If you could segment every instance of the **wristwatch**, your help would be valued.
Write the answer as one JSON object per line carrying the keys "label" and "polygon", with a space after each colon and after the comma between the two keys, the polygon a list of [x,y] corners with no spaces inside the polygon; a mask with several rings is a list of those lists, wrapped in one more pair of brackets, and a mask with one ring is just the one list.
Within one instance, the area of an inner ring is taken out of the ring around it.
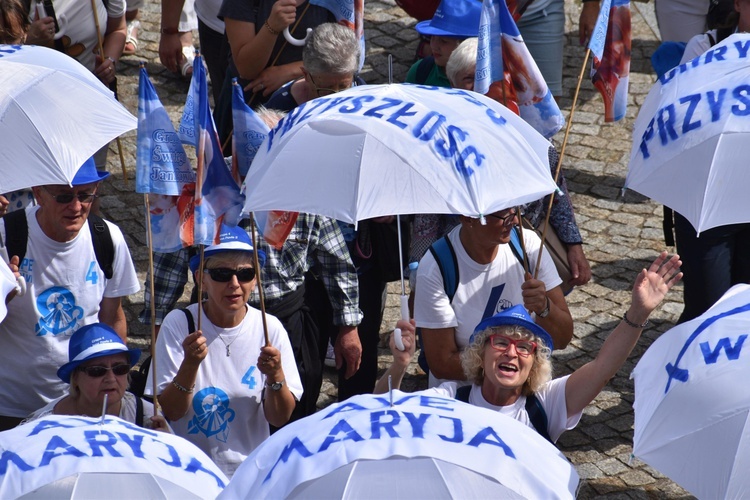
{"label": "wristwatch", "polygon": [[285,379],[280,381],[272,383],[266,383],[266,386],[270,388],[271,390],[276,391],[280,391],[282,387],[285,383]]}
{"label": "wristwatch", "polygon": [[541,312],[536,315],[540,317],[541,318],[545,318],[549,315],[550,311],[550,300],[548,296],[546,299],[546,304],[545,309]]}

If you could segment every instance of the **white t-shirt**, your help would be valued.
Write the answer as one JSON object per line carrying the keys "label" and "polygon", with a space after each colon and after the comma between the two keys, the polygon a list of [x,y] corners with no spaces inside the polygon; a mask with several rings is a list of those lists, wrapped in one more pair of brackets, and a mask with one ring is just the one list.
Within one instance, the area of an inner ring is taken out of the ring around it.
{"label": "white t-shirt", "polygon": [[[67,392],[67,385],[58,378],[56,373],[60,366],[68,361],[68,345],[70,337],[81,326],[99,321],[98,316],[102,297],[123,297],[137,292],[140,287],[130,254],[120,229],[107,221],[114,248],[113,277],[108,280],[97,262],[87,221],[73,240],[63,243],[52,240],[44,234],[36,219],[37,206],[27,207],[28,237],[26,255],[20,265],[20,272],[27,282],[27,293],[22,297],[15,297],[8,305],[8,314],[0,326],[0,415],[24,417]],[[0,220],[0,231],[6,239],[4,222]]]}
{"label": "white t-shirt", "polygon": [[199,19],[210,28],[215,31],[223,34],[225,30],[224,22],[217,17],[223,0],[195,0],[194,8]]}
{"label": "white t-shirt", "polygon": [[[261,348],[265,345],[261,312],[247,305],[247,315],[237,327],[227,329],[217,328],[203,313],[201,329],[208,346],[208,355],[200,364],[190,407],[185,417],[170,423],[176,434],[192,442],[205,452],[229,478],[248,455],[269,436],[269,427],[263,411],[262,399],[266,378],[256,367]],[[156,345],[157,390],[161,393],[172,382],[184,358],[182,342],[188,333],[188,324],[183,310],[174,310],[166,316],[160,330]],[[286,383],[298,401],[303,391],[288,334],[275,316],[267,315],[268,332],[271,344],[280,351]],[[197,324],[197,303],[187,307]],[[145,393],[152,393],[152,371],[150,371]],[[227,344],[231,355],[227,356]]]}
{"label": "white t-shirt", "polygon": [[[462,226],[456,226],[448,236],[456,254],[460,281],[452,302],[446,294],[440,269],[431,252],[427,252],[419,263],[414,305],[414,317],[418,327],[433,329],[456,327],[455,341],[460,350],[466,347],[476,326],[484,319],[523,302],[521,286],[524,282],[522,265],[512,251],[510,243],[499,245],[497,255],[491,264],[479,264],[470,258],[460,241],[459,234]],[[542,263],[539,273],[539,278],[549,291],[562,283],[548,251],[542,253]],[[530,266],[534,270],[541,243],[540,238],[532,231],[523,231],[525,247],[530,258]],[[430,387],[434,387],[443,382],[430,374]]]}
{"label": "white t-shirt", "polygon": [[[552,441],[556,442],[563,432],[574,428],[581,419],[582,411],[568,418],[565,391],[566,385],[569,375],[549,381],[535,396],[544,409],[548,420],[548,432]],[[486,401],[482,394],[480,386],[473,383],[468,402],[473,405],[497,411],[522,423],[534,429],[525,407],[526,401],[526,396],[521,396],[514,404],[506,406],[495,406]],[[459,385],[455,382],[445,382],[438,387],[428,390],[454,399]]]}
{"label": "white t-shirt", "polygon": [[[95,70],[95,57],[94,52],[98,52],[98,40],[95,21],[92,10],[91,0],[54,0],[53,5],[60,30],[55,36],[56,39],[62,38],[66,53],[77,60],[91,71]],[[125,0],[109,0],[106,8],[101,0],[96,1],[99,26],[102,41],[106,31],[108,17],[117,18],[125,15]],[[36,19],[34,14],[31,19]]]}

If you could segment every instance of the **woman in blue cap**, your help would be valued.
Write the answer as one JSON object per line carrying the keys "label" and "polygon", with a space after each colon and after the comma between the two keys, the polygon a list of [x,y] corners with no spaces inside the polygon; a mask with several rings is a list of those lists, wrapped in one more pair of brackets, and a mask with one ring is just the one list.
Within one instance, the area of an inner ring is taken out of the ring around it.
{"label": "woman in blue cap", "polygon": [[129,349],[115,331],[104,323],[93,323],[80,328],[71,337],[69,344],[69,361],[60,367],[57,374],[60,379],[69,385],[69,394],[56,399],[32,414],[26,421],[31,421],[50,414],[63,415],[82,415],[92,417],[101,416],[106,403],[106,414],[113,415],[143,427],[171,432],[163,416],[154,416],[154,409],[152,404],[127,391],[129,381],[128,376],[132,367],[139,361],[140,349]]}
{"label": "woman in blue cap", "polygon": [[[254,250],[248,235],[242,228],[222,226],[219,243],[205,248],[202,274],[199,255],[189,261],[195,284],[201,283],[205,299],[199,304],[193,304],[184,310],[174,310],[166,316],[160,330],[155,352],[155,368],[149,374],[145,392],[150,392],[153,386],[152,377],[155,371],[159,401],[176,434],[188,439],[210,456],[221,470],[230,478],[241,463],[269,434],[269,424],[279,427],[286,423],[302,393],[302,387],[288,335],[277,318],[267,314],[265,318],[269,343],[265,339],[262,313],[246,304],[256,284],[256,270],[254,266]],[[260,250],[258,256],[261,267],[266,257]]]}
{"label": "woman in blue cap", "polygon": [[[568,375],[552,380],[552,367],[549,356],[553,347],[550,335],[532,319],[522,305],[517,305],[480,322],[471,338],[469,346],[461,352],[461,363],[470,385],[459,386],[458,382],[447,382],[427,391],[462,400],[471,404],[494,410],[518,420],[534,428],[551,442],[555,442],[563,432],[576,426],[583,410],[599,393],[625,362],[649,322],[648,317],[682,276],[679,256],[668,257],[667,252],[662,252],[649,267],[638,274],[633,287],[631,304],[623,316],[622,320],[607,338],[595,359]],[[394,362],[379,381],[375,393],[387,392],[389,374],[393,387],[398,388],[414,352],[414,321],[401,320],[396,327],[401,328],[405,351],[397,351],[391,338],[391,346]]]}

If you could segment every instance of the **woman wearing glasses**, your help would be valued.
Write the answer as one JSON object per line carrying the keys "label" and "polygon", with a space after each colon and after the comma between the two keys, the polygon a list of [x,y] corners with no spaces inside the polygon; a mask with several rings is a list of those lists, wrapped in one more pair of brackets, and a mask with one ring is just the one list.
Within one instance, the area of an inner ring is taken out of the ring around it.
{"label": "woman wearing glasses", "polygon": [[[455,271],[457,285],[454,290],[449,290],[444,283],[445,264],[438,261],[432,251],[426,253],[419,263],[414,305],[414,319],[422,331],[423,348],[430,371],[429,386],[435,387],[445,380],[467,381],[460,361],[460,352],[469,345],[474,327],[482,320],[516,305],[522,305],[536,316],[535,321],[550,334],[556,349],[564,348],[573,336],[573,321],[560,286],[561,280],[547,251],[541,253],[541,264],[537,279],[525,270],[515,246],[511,244],[512,231],[517,231],[518,215],[514,207],[486,215],[484,220],[461,216],[459,225],[435,244],[443,242],[452,253],[450,260]],[[533,274],[540,252],[541,240],[534,232],[528,230],[518,233],[521,250],[528,254],[529,267]]]}
{"label": "woman wearing glasses", "polygon": [[127,391],[128,385],[128,375],[132,367],[139,361],[140,349],[129,349],[113,329],[102,323],[93,323],[80,328],[71,337],[69,344],[69,361],[58,369],[57,374],[60,380],[70,385],[68,394],[54,400],[31,415],[26,421],[31,421],[50,414],[63,415],[82,415],[92,417],[100,417],[103,411],[143,427],[168,432],[172,432],[162,415],[154,416],[154,409],[152,404]]}
{"label": "woman wearing glasses", "polygon": [[[459,399],[474,405],[494,410],[518,420],[535,429],[553,443],[563,432],[576,426],[583,410],[599,393],[625,362],[649,322],[647,318],[681,277],[679,256],[662,252],[647,269],[641,271],[636,277],[631,296],[631,302],[619,324],[609,335],[594,359],[569,375],[552,380],[552,367],[549,357],[552,347],[552,339],[545,329],[532,319],[523,306],[517,305],[481,321],[474,330],[466,347],[460,355],[460,363],[465,377],[471,384],[460,388],[456,382],[447,382],[426,392]],[[392,377],[392,387],[398,388],[414,352],[414,322],[400,320],[397,326],[401,328],[405,351],[398,351],[390,341],[394,362],[379,381],[375,393],[382,393],[388,391],[388,376]]]}
{"label": "woman wearing glasses", "polygon": [[[176,434],[188,439],[208,454],[229,478],[254,448],[269,436],[269,424],[279,427],[286,423],[302,393],[302,387],[287,333],[277,318],[266,314],[269,344],[265,340],[262,313],[247,304],[250,294],[256,285],[253,248],[248,235],[242,228],[222,226],[219,243],[205,249],[202,273],[199,267],[199,255],[189,261],[196,285],[201,284],[204,295],[202,304],[193,304],[184,310],[174,310],[164,318],[156,344],[155,365],[158,399]],[[153,369],[149,374],[146,392],[151,392]],[[260,251],[258,257],[262,267],[265,255]]]}

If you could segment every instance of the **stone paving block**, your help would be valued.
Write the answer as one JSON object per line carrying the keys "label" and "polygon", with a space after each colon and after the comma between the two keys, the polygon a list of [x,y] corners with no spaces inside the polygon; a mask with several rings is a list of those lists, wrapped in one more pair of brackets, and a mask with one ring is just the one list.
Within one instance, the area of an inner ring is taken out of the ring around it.
{"label": "stone paving block", "polygon": [[654,478],[645,472],[640,470],[634,470],[621,474],[619,477],[629,486],[641,486],[655,482]]}

